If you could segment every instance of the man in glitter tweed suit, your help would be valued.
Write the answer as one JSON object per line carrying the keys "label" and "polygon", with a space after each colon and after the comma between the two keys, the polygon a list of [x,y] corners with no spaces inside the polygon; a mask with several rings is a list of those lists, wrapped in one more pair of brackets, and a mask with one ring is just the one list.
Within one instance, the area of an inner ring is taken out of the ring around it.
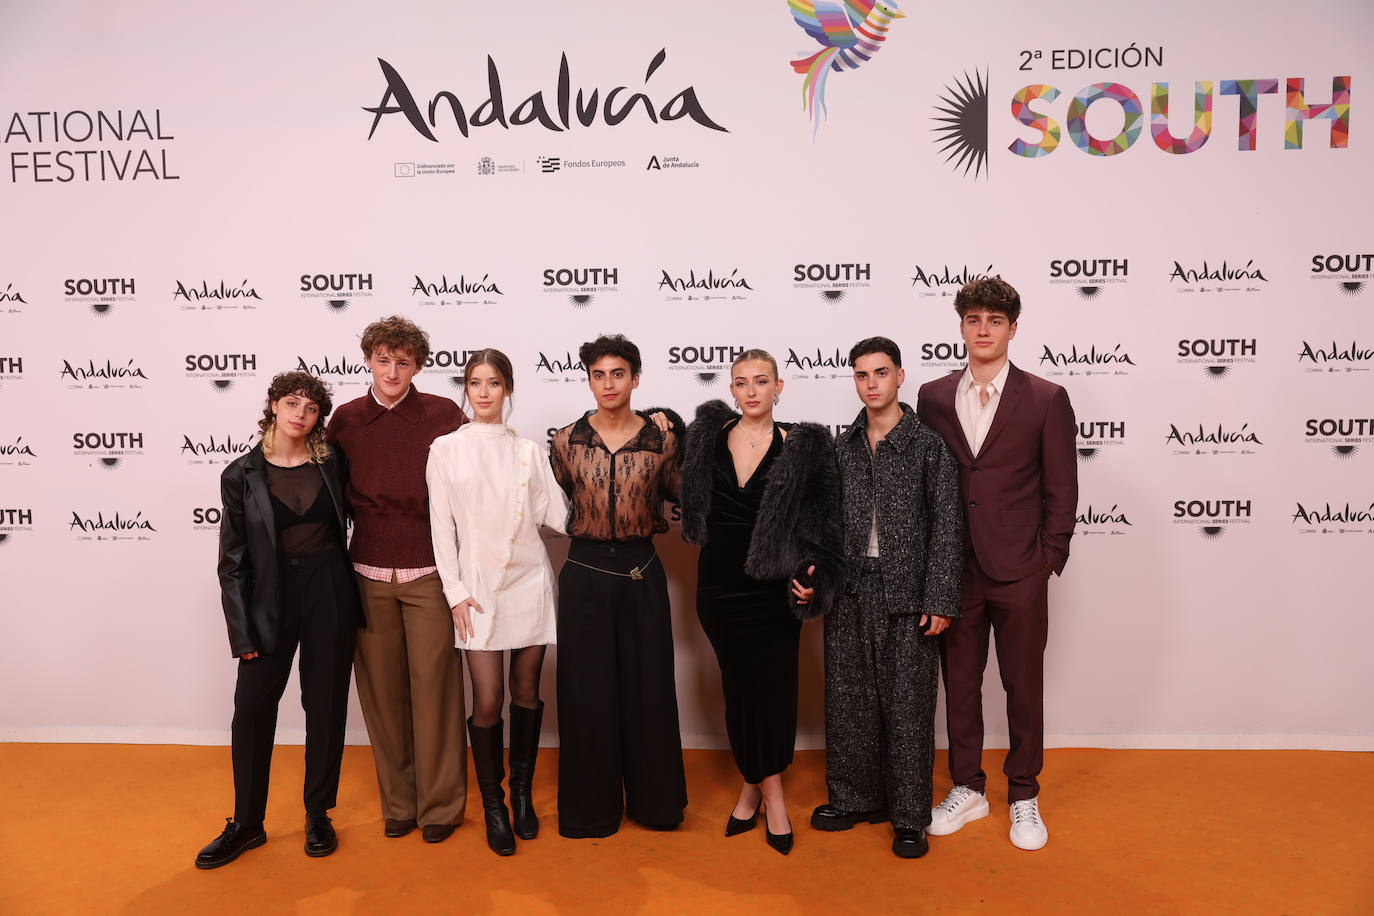
{"label": "man in glitter tweed suit", "polygon": [[849,353],[856,389],[864,407],[851,427],[835,441],[841,480],[845,555],[848,573],[844,595],[825,620],[827,779],[829,803],[815,809],[811,825],[820,830],[846,830],[861,822],[880,823],[890,819],[894,828],[893,852],[903,858],[918,858],[929,850],[925,830],[931,823],[934,726],[939,666],[938,636],[959,613],[964,533],[957,464],[941,437],[919,421],[914,410],[897,399],[904,378],[899,347],[887,338],[877,337],[858,342]]}

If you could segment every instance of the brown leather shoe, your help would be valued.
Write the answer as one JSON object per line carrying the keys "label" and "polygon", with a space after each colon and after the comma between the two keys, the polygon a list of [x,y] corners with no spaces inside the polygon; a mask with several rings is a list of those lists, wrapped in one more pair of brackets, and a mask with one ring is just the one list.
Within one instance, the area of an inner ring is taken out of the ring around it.
{"label": "brown leather shoe", "polygon": [[438,843],[442,842],[451,836],[456,829],[456,825],[426,825],[421,828],[423,840],[428,843]]}
{"label": "brown leather shoe", "polygon": [[402,837],[413,831],[417,825],[415,818],[403,819],[388,819],[385,819],[385,837],[396,838]]}

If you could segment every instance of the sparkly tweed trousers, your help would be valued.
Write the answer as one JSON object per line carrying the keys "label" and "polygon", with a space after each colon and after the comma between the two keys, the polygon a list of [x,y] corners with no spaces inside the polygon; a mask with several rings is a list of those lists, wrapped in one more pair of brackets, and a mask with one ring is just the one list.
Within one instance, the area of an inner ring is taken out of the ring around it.
{"label": "sparkly tweed trousers", "polygon": [[856,593],[846,594],[824,620],[827,785],[830,805],[851,813],[887,808],[894,828],[926,828],[931,822],[934,727],[939,666],[938,638],[923,635],[919,614],[890,614],[883,597],[880,562],[876,557],[864,559]]}

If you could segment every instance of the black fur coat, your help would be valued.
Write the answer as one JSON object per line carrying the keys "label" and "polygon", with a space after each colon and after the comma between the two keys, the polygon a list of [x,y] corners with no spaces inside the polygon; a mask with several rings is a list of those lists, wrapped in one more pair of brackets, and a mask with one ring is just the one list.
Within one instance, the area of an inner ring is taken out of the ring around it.
{"label": "black fur coat", "polygon": [[[816,617],[830,609],[843,591],[845,577],[839,479],[830,432],[817,424],[799,423],[788,426],[783,448],[769,470],[745,564],[745,573],[760,581],[797,578],[804,582],[805,569],[814,564],[816,569],[811,581],[816,591],[810,603],[798,605],[789,587],[788,594],[793,611],[801,620]],[[722,401],[716,399],[700,406],[686,436],[681,472],[681,509],[684,540],[700,546],[708,541],[707,519],[711,509],[714,451],[717,437],[724,424],[739,416]]]}

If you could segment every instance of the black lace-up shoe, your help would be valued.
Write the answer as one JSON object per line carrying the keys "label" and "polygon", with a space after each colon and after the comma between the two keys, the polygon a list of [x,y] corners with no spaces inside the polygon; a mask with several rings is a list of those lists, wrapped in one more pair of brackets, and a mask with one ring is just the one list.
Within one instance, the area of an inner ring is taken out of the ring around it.
{"label": "black lace-up shoe", "polygon": [[262,825],[244,825],[227,818],[225,828],[219,836],[200,851],[195,860],[196,867],[202,869],[213,869],[230,863],[247,850],[264,845],[268,839]]}
{"label": "black lace-up shoe", "polygon": [[850,829],[858,823],[881,823],[889,820],[886,810],[879,810],[864,812],[848,812],[828,804],[816,807],[811,818],[811,824],[814,829],[825,831],[841,831]]}
{"label": "black lace-up shoe", "polygon": [[332,854],[338,847],[338,838],[330,818],[323,813],[308,814],[306,825],[305,850],[306,854],[311,857],[323,857]]}

